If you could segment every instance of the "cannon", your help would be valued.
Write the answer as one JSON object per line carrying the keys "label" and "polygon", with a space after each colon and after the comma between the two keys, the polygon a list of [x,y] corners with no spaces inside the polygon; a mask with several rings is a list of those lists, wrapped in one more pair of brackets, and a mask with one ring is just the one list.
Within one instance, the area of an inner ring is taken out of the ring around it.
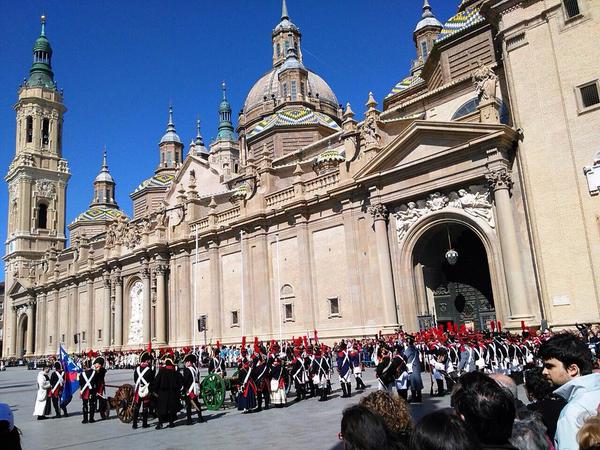
{"label": "cannon", "polygon": [[204,404],[208,410],[215,411],[219,410],[222,406],[224,402],[226,389],[225,382],[222,377],[216,374],[212,373],[203,378],[200,384],[200,395],[202,398]]}
{"label": "cannon", "polygon": [[120,386],[108,385],[106,387],[113,387],[117,388],[114,397],[108,397],[109,408],[106,412],[106,416],[108,419],[110,409],[115,409],[118,418],[124,423],[131,423],[133,418],[134,387],[130,384],[124,384]]}

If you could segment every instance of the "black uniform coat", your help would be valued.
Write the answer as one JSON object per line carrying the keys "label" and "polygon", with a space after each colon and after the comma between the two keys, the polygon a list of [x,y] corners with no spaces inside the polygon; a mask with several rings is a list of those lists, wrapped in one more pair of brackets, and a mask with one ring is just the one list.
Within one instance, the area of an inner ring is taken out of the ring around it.
{"label": "black uniform coat", "polygon": [[167,416],[176,415],[181,408],[180,398],[182,385],[182,378],[179,372],[172,366],[168,366],[160,369],[155,377],[152,391],[158,396],[156,404],[156,411],[158,415],[163,417]]}

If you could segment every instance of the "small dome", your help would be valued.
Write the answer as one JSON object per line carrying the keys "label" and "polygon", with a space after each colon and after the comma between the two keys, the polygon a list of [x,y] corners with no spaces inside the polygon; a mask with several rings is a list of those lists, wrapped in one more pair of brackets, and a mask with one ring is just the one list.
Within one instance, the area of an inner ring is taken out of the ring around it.
{"label": "small dome", "polygon": [[115,183],[113,178],[109,172],[107,171],[101,171],[96,177],[94,181],[97,182],[102,182]]}
{"label": "small dome", "polygon": [[[279,68],[274,68],[261,77],[254,85],[249,92],[245,101],[244,108],[244,113],[263,103],[265,97],[270,101],[273,94],[277,100],[281,100],[281,95],[278,78]],[[333,107],[338,108],[338,101],[330,86],[319,76],[308,69],[305,69],[308,71],[307,88],[307,93],[314,97],[318,94],[320,100],[328,103]]]}
{"label": "small dome", "polygon": [[40,36],[35,42],[33,48],[33,52],[40,51],[46,52],[50,54],[52,53],[52,49],[50,43],[46,37],[44,36]]}
{"label": "small dome", "polygon": [[280,33],[280,32],[291,31],[299,32],[300,31],[298,27],[292,22],[287,18],[283,18],[275,28],[274,27],[273,33],[274,35]]}
{"label": "small dome", "polygon": [[176,143],[182,144],[182,142],[180,138],[176,132],[174,131],[167,131],[162,137],[160,141],[161,145],[163,143],[175,142]]}
{"label": "small dome", "polygon": [[306,69],[302,62],[298,60],[297,56],[296,51],[293,47],[289,47],[287,51],[287,55],[285,60],[277,72],[280,73],[286,70],[297,69],[303,70],[305,71]]}
{"label": "small dome", "polygon": [[345,152],[343,147],[337,148],[331,148],[329,145],[324,151],[315,158],[313,165],[313,169],[317,174],[321,174],[337,168],[341,163],[345,161]]}

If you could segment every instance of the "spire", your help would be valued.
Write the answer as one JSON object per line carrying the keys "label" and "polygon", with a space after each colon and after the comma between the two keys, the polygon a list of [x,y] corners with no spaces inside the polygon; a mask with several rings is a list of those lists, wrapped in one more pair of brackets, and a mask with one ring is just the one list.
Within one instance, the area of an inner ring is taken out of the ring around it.
{"label": "spire", "polygon": [[104,170],[108,171],[107,158],[107,151],[106,146],[104,146],[103,155],[103,159],[102,168],[103,172]]}
{"label": "spire", "polygon": [[281,20],[288,19],[289,19],[289,17],[286,0],[282,0],[282,11]]}
{"label": "spire", "polygon": [[181,144],[182,142],[176,132],[175,126],[173,120],[173,109],[172,105],[169,106],[168,121],[167,128],[165,133],[161,139],[160,143],[173,142]]}
{"label": "spire", "polygon": [[428,0],[424,0],[423,9],[422,18],[433,17],[434,17],[432,11],[431,7]]}
{"label": "spire", "polygon": [[421,19],[416,26],[414,33],[418,33],[422,29],[429,27],[440,28],[436,31],[442,30],[443,26],[434,15],[432,9],[430,5],[429,0],[424,0],[422,10],[422,15]]}
{"label": "spire", "polygon": [[218,128],[217,140],[234,140],[234,129],[231,120],[232,110],[226,94],[226,83],[223,81],[221,86],[222,90],[222,100],[219,107],[219,116],[220,120]]}
{"label": "spire", "polygon": [[36,87],[38,86],[53,90],[57,88],[53,78],[53,72],[51,66],[52,48],[46,36],[46,32],[45,28],[46,20],[46,16],[41,16],[41,30],[40,35],[36,40],[33,47],[33,62],[30,71],[29,79],[26,81],[26,85],[30,87]]}
{"label": "spire", "polygon": [[195,141],[195,145],[204,146],[203,138],[202,138],[200,129],[200,125],[201,123],[199,117],[196,122],[196,127],[197,133]]}

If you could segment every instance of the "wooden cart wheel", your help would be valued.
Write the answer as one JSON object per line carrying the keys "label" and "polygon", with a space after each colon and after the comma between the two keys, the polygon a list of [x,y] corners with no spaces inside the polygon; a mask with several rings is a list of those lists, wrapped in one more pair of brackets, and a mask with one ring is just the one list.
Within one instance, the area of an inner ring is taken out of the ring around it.
{"label": "wooden cart wheel", "polygon": [[223,404],[225,396],[225,384],[222,378],[218,375],[213,373],[203,379],[200,388],[201,396],[205,405],[208,410],[215,411],[219,410]]}
{"label": "wooden cart wheel", "polygon": [[132,385],[128,384],[125,384],[119,387],[115,395],[114,400],[116,405],[115,409],[118,417],[123,423],[131,423],[133,418],[133,397],[134,389]]}

